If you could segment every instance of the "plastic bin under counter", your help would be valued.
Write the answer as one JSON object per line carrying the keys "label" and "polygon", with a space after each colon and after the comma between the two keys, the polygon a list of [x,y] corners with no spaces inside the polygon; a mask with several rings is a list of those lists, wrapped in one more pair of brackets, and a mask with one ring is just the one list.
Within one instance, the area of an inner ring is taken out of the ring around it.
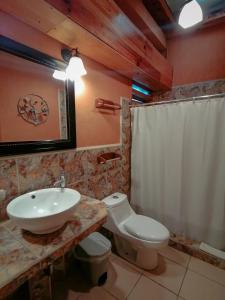
{"label": "plastic bin under counter", "polygon": [[19,228],[10,220],[0,223],[0,299],[4,298],[16,290],[21,285],[42,270],[48,267],[53,261],[62,256],[69,251],[83,239],[91,233],[97,230],[101,225],[105,223],[107,215],[107,211],[104,203],[98,200],[83,195],[80,202],[75,209],[73,218],[61,229],[53,233],[45,235],[35,235],[29,232],[24,231]]}

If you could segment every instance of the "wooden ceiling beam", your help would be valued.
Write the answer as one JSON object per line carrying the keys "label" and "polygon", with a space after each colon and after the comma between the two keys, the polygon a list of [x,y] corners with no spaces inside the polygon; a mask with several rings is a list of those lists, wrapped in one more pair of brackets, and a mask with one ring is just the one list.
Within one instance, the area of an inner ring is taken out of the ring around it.
{"label": "wooden ceiling beam", "polygon": [[170,89],[172,82],[172,68],[168,62],[138,28],[130,20],[113,0],[84,0],[75,0],[77,1],[69,0],[44,0],[47,2],[92,34],[98,39],[106,44],[147,74],[151,80],[158,82],[162,89]]}
{"label": "wooden ceiling beam", "polygon": [[167,3],[166,4],[166,0],[143,0],[144,5],[155,20],[163,29],[164,30],[170,29],[170,24],[173,24],[175,21],[175,19]]}
{"label": "wooden ceiling beam", "polygon": [[[10,14],[27,24],[39,30],[72,48],[78,47],[81,53],[102,64],[108,68],[136,81],[144,84],[154,90],[167,90],[171,87],[172,81],[172,69],[167,61],[132,23],[113,1],[77,0],[73,2],[75,6],[68,6],[69,1],[65,1],[25,0],[8,0],[6,1],[0,1],[0,9],[5,12]],[[54,6],[46,2],[54,3]],[[105,6],[101,4],[110,4]],[[111,7],[110,3],[114,3]],[[115,18],[111,19],[112,15]]]}
{"label": "wooden ceiling beam", "polygon": [[210,17],[202,23],[202,27],[204,28],[213,26],[221,24],[221,26],[224,26],[225,20],[225,12],[223,12],[221,13]]}
{"label": "wooden ceiling beam", "polygon": [[155,47],[157,49],[161,52],[165,52],[166,50],[166,39],[163,32],[159,26],[155,21],[144,5],[142,1],[143,0],[115,0],[116,3],[120,8],[127,16],[152,43]]}

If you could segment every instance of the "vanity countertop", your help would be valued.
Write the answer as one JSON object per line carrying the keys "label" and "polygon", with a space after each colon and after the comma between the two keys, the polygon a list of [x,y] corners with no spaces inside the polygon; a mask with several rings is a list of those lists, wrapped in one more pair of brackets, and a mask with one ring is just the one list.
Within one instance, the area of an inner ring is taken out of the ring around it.
{"label": "vanity countertop", "polygon": [[70,250],[89,234],[95,231],[106,221],[107,213],[104,203],[98,200],[85,196],[81,196],[81,202],[75,207],[74,215],[68,223],[62,228],[56,232],[45,235],[35,235],[29,232],[21,230],[10,220],[0,223],[0,300],[11,293],[18,287],[36,274],[50,265],[55,260]]}

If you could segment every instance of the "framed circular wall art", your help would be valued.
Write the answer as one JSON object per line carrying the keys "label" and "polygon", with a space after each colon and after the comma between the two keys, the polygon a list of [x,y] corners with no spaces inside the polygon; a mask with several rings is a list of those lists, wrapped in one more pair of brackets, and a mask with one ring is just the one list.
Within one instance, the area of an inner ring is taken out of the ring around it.
{"label": "framed circular wall art", "polygon": [[18,114],[27,122],[32,124],[36,126],[44,123],[47,121],[49,114],[49,108],[47,102],[41,96],[34,94],[27,94],[19,99],[17,106]]}

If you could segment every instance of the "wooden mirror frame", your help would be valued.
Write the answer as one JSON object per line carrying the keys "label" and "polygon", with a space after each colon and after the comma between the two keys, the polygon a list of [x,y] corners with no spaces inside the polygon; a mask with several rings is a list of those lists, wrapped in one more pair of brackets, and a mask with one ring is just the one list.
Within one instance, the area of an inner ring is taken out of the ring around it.
{"label": "wooden mirror frame", "polygon": [[[15,155],[30,153],[34,153],[48,151],[55,151],[59,150],[76,148],[76,133],[75,110],[75,103],[74,82],[69,80],[65,80],[66,100],[67,124],[67,139],[57,140],[30,141],[14,142],[0,142],[0,156]],[[24,45],[4,36],[0,35],[0,50],[14,55],[25,59],[38,64],[46,66],[54,70],[65,70],[67,65],[62,61],[56,59],[44,53],[37,50]]]}

